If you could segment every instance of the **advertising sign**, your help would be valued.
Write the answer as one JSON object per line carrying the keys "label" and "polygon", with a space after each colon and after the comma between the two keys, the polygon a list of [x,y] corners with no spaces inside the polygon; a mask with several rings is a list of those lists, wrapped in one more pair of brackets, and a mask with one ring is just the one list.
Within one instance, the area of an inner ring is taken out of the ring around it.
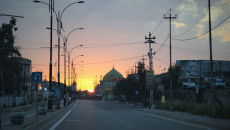
{"label": "advertising sign", "polygon": [[154,72],[152,71],[147,71],[146,74],[146,87],[149,89],[154,87]]}

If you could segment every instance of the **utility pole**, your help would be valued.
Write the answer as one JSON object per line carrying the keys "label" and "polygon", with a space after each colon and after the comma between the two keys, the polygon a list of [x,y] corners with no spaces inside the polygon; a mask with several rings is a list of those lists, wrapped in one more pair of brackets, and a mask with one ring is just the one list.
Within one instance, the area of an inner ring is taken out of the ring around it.
{"label": "utility pole", "polygon": [[67,42],[66,36],[64,36],[64,48],[63,46],[64,54],[64,106],[66,106],[66,99],[67,101],[66,96],[66,53],[67,49],[66,51],[67,47],[66,41]]}
{"label": "utility pole", "polygon": [[170,38],[170,45],[169,49],[170,53],[170,66],[169,71],[170,77],[169,75],[170,79],[170,87],[171,91],[170,104],[170,109],[172,112],[173,102],[173,93],[172,78],[172,70],[171,55],[171,19],[176,19],[177,15],[176,14],[173,18],[171,15],[171,8],[169,12],[169,17],[166,17],[164,14],[164,19],[169,19],[169,24]]}
{"label": "utility pole", "polygon": [[143,65],[144,63],[144,61],[148,59],[146,58],[144,58],[144,54],[142,60],[141,58]]}
{"label": "utility pole", "polygon": [[[148,52],[149,58],[149,63],[150,71],[153,71],[152,56],[152,54],[156,55],[154,54],[156,53],[152,53],[151,43],[156,43],[152,40],[155,39],[155,36],[151,37],[151,33],[149,31],[149,37],[144,36],[146,37],[144,38],[148,41],[145,41],[145,43],[149,43],[149,54]],[[153,93],[154,95],[153,91],[153,87],[150,87],[150,102],[151,108],[154,108],[154,98]]]}
{"label": "utility pole", "polygon": [[60,13],[58,10],[58,15],[57,28],[58,42],[58,88],[60,88],[60,42],[61,28],[61,20]]}
{"label": "utility pole", "polygon": [[210,51],[210,75],[211,79],[210,83],[211,81],[212,96],[212,116],[215,117],[215,95],[213,83],[213,66],[212,51],[212,41],[211,26],[211,12],[210,7],[211,5],[210,0],[208,0],[209,14],[209,37]]}
{"label": "utility pole", "polygon": [[50,6],[49,4],[50,12],[51,12],[50,15],[50,29],[51,27],[50,32],[50,59],[49,74],[49,91],[48,106],[48,110],[52,110],[52,95],[53,97],[52,92],[52,36],[53,24],[52,26],[53,20],[53,14],[54,6],[54,2],[55,1],[51,0],[49,2]]}

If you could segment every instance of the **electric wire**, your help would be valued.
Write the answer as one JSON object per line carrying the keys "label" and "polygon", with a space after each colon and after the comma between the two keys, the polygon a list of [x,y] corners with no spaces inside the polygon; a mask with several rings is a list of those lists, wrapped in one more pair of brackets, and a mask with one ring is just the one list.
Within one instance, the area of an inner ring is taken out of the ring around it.
{"label": "electric wire", "polygon": [[[86,48],[102,48],[109,47],[122,46],[133,45],[138,44],[142,44],[145,42],[134,42],[132,43],[121,43],[111,44],[107,45],[109,44],[105,45],[107,44],[101,44],[99,47],[98,45],[92,46],[87,46],[87,44],[82,47],[83,49]],[[46,49],[50,47],[45,48],[47,47],[40,48],[42,47],[39,47],[35,48],[19,48],[22,49]],[[53,47],[53,48],[57,48],[55,47],[57,46]],[[70,49],[72,48],[67,48]],[[88,45],[90,45],[89,43]],[[93,45],[92,43],[91,45]]]}
{"label": "electric wire", "polygon": [[[196,39],[207,34],[208,33],[210,32],[208,31],[206,31],[206,32],[195,37],[184,39],[180,39],[172,38],[173,40],[180,41],[186,41]],[[230,16],[229,16],[226,18],[214,27],[211,29],[211,31],[215,29],[222,24],[227,20],[230,18]]]}
{"label": "electric wire", "polygon": [[[139,56],[127,58],[115,60],[106,61],[98,62],[87,63],[83,64],[78,64],[81,65],[88,65],[97,64],[108,63],[113,62],[117,62],[121,61],[135,59],[144,57],[142,56],[144,55],[140,56]],[[145,54],[145,56],[146,56],[146,55]]]}
{"label": "electric wire", "polygon": [[204,16],[207,12],[209,10],[206,10],[201,16],[192,26],[182,33],[177,35],[171,36],[173,37],[177,37],[183,35],[191,30],[194,26],[198,24],[198,23]]}
{"label": "electric wire", "polygon": [[169,37],[167,36],[169,35],[167,35],[164,41],[155,53],[157,54],[157,53],[161,50],[162,46],[163,48],[166,43]]}
{"label": "electric wire", "polygon": [[[194,49],[181,47],[175,46],[172,45],[173,48],[184,51],[192,51],[196,53],[203,53],[201,52],[205,53],[209,53],[209,51],[206,51],[198,49]],[[230,55],[230,53],[225,52],[213,51],[213,53],[223,54],[222,55],[222,56],[226,55]],[[165,45],[157,43],[155,44],[157,45],[166,46],[170,46],[169,45]]]}

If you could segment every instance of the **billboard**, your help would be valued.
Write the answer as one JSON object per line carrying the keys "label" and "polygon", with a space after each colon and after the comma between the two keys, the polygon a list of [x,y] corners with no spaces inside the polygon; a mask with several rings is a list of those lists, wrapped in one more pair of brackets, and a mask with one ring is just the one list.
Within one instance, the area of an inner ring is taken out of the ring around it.
{"label": "billboard", "polygon": [[146,74],[146,87],[149,89],[153,88],[155,84],[154,73],[151,69],[150,71],[147,71]]}

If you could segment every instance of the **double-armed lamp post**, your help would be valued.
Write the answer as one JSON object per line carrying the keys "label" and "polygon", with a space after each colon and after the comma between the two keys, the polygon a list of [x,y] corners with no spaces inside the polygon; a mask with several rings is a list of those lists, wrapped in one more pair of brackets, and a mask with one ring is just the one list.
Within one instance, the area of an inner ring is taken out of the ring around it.
{"label": "double-armed lamp post", "polygon": [[49,72],[49,93],[48,106],[48,110],[51,110],[52,108],[52,39],[53,23],[53,12],[55,12],[56,16],[57,23],[58,31],[57,29],[58,35],[58,87],[60,87],[60,42],[61,26],[61,17],[62,16],[65,10],[70,6],[77,3],[84,3],[84,1],[82,1],[74,2],[66,6],[62,12],[60,17],[60,13],[58,11],[58,17],[57,14],[54,9],[54,0],[49,0],[49,5],[48,3],[36,0],[32,1],[36,3],[41,3],[45,4],[49,6],[50,16],[50,55]]}

